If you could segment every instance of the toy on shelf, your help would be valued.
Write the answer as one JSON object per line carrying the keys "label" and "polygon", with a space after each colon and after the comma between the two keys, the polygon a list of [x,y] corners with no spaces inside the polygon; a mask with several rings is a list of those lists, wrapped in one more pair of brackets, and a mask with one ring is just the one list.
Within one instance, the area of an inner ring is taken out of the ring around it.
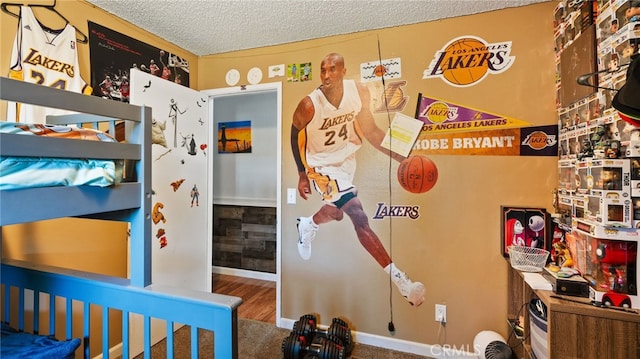
{"label": "toy on shelf", "polygon": [[605,158],[605,150],[607,146],[607,139],[606,134],[607,132],[604,125],[597,125],[591,135],[590,140],[592,144],[593,151],[596,158]]}
{"label": "toy on shelf", "polygon": [[620,158],[621,152],[620,150],[621,146],[621,142],[618,140],[608,140],[604,150],[604,156],[605,158],[614,159]]}
{"label": "toy on shelf", "polygon": [[636,274],[637,242],[633,241],[611,240],[596,238],[592,238],[590,243],[592,250],[588,279],[591,285],[590,292],[590,296],[592,300],[603,303],[608,306],[625,307],[629,308],[633,306],[632,297],[637,298],[637,281]]}
{"label": "toy on shelf", "polygon": [[552,247],[551,252],[552,260],[542,273],[543,277],[550,283],[554,292],[563,295],[583,297],[585,298],[589,297],[589,287],[588,283],[582,276],[582,271],[578,268],[579,264],[575,259],[577,254],[578,259],[580,255],[585,253],[579,249],[583,247],[576,242],[577,238],[575,234],[571,233],[571,228],[566,233],[561,224],[557,223],[553,231]]}
{"label": "toy on shelf", "polygon": [[[599,225],[629,228],[633,226],[631,191],[631,184],[630,163],[628,159],[587,159],[575,162],[575,193],[571,196],[573,208],[572,214],[575,218],[587,220]],[[564,182],[563,176],[558,182]]]}
{"label": "toy on shelf", "polygon": [[554,223],[552,239],[550,254],[550,265],[558,265],[558,260],[559,262],[558,255],[559,253],[556,248],[556,243],[565,241],[565,231],[560,228],[560,224],[556,222],[554,218]]}
{"label": "toy on shelf", "polygon": [[561,241],[557,241],[553,246],[556,253],[556,263],[555,261],[556,266],[560,268],[567,267],[573,267],[574,263],[570,251],[565,242]]}
{"label": "toy on shelf", "polygon": [[640,3],[639,1],[635,1],[631,0],[633,1],[629,1],[629,7],[625,12],[625,18],[630,22],[635,22],[640,21]]}
{"label": "toy on shelf", "polygon": [[594,149],[590,140],[590,139],[585,137],[582,141],[582,148],[581,152],[577,155],[578,160],[582,160],[588,158],[593,158],[594,156]]}

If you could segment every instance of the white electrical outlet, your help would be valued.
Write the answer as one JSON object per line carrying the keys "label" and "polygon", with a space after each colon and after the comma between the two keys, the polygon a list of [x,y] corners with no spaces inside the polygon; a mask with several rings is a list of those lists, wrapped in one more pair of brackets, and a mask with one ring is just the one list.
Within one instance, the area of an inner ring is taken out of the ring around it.
{"label": "white electrical outlet", "polygon": [[446,323],[446,305],[442,304],[436,304],[435,307],[435,321],[442,323]]}

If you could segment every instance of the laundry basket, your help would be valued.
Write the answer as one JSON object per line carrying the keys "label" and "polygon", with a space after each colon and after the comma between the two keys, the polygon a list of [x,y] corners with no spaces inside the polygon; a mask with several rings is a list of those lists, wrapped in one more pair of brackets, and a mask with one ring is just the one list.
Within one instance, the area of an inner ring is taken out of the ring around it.
{"label": "laundry basket", "polygon": [[549,253],[548,251],[540,248],[529,247],[525,246],[510,246],[508,249],[511,265],[514,269],[526,272],[541,272],[546,264]]}

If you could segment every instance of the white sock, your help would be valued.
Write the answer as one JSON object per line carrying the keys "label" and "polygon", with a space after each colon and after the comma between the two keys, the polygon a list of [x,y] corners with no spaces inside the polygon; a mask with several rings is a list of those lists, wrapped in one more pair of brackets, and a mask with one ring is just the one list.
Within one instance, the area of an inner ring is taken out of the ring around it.
{"label": "white sock", "polygon": [[319,225],[315,223],[314,219],[313,221],[313,216],[310,216],[309,218],[310,222],[315,229],[319,228]]}
{"label": "white sock", "polygon": [[391,274],[391,279],[393,283],[397,286],[399,286],[402,281],[406,278],[406,275],[399,269],[398,269],[394,263],[391,263],[385,267],[384,270],[387,274]]}
{"label": "white sock", "polygon": [[395,263],[392,262],[384,268],[384,271],[388,274],[392,274],[392,276],[396,274],[401,271],[396,267]]}

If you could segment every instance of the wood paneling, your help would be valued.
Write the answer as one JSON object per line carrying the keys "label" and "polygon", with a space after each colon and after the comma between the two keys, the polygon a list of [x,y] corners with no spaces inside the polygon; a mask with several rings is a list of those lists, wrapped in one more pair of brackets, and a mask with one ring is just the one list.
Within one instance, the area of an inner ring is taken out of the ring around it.
{"label": "wood paneling", "polygon": [[221,205],[214,205],[214,216],[213,221],[214,225],[213,242],[213,265],[224,267],[271,273],[276,273],[276,208]]}

